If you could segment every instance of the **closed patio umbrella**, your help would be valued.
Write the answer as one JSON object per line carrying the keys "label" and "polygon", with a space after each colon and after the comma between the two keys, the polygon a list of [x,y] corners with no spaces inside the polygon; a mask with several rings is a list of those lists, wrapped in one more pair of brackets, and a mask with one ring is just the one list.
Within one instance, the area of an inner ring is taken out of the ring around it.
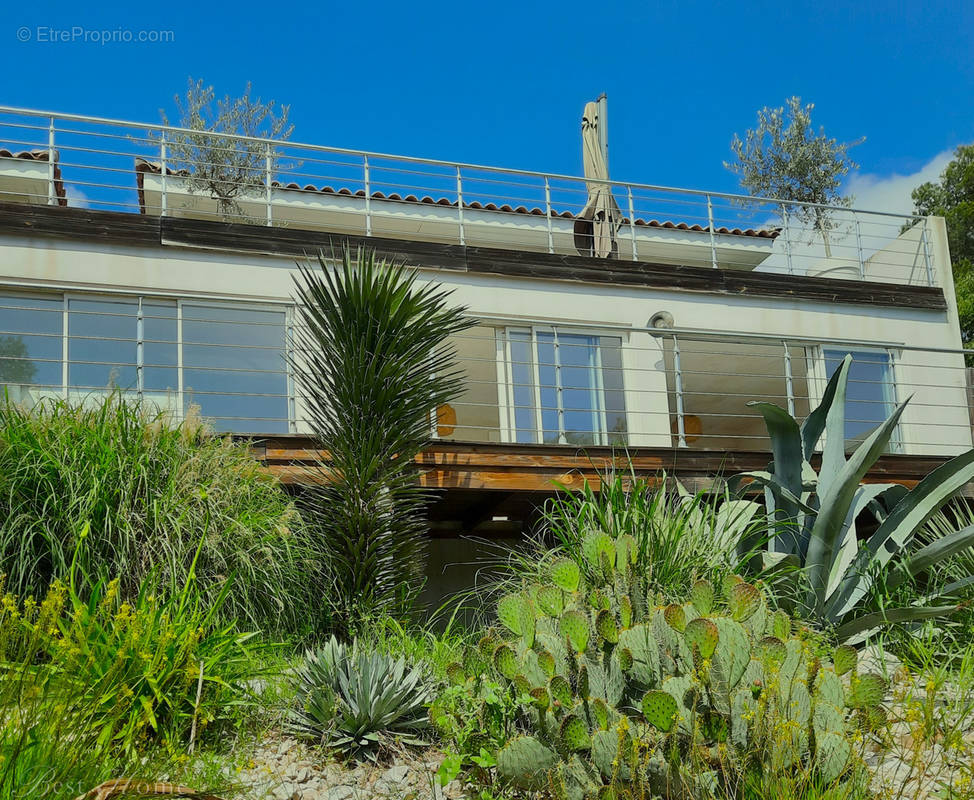
{"label": "closed patio umbrella", "polygon": [[609,176],[606,155],[602,147],[599,126],[606,121],[600,119],[600,102],[588,102],[585,107],[582,120],[582,146],[584,175],[586,179],[587,201],[574,223],[574,240],[576,249],[580,254],[604,258],[616,258],[619,250],[615,235],[622,222],[622,215],[608,185],[597,181],[607,181]]}

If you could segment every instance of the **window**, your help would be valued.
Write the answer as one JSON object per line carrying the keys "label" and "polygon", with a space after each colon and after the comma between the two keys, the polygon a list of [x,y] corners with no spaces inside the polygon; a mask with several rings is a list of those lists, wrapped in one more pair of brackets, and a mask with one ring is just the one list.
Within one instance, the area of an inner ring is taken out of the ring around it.
{"label": "window", "polygon": [[566,332],[553,328],[507,329],[507,384],[508,438],[515,442],[578,445],[623,444],[626,440],[626,418],[621,359],[621,338]]}
{"label": "window", "polygon": [[15,402],[33,402],[45,394],[60,393],[62,385],[63,315],[64,302],[62,297],[44,297],[16,294],[0,294],[0,387],[4,387]]}
{"label": "window", "polygon": [[208,305],[184,303],[182,307],[182,326],[184,413],[193,404],[199,405],[201,414],[220,431],[275,433],[287,432],[289,428],[289,381],[285,358],[286,332],[286,311],[222,305]]}
{"label": "window", "polygon": [[198,404],[202,416],[217,430],[256,433],[288,432],[291,418],[291,385],[285,359],[287,310],[117,295],[112,296],[0,294],[0,382],[14,401],[32,403],[47,395],[65,396],[76,401],[116,388],[147,400],[161,410],[168,409],[178,416]]}
{"label": "window", "polygon": [[[895,408],[895,392],[890,355],[885,351],[862,350],[851,352],[853,359],[849,369],[845,410],[845,441],[861,441],[878,425],[887,419]],[[831,378],[849,351],[839,349],[823,348],[826,378]]]}

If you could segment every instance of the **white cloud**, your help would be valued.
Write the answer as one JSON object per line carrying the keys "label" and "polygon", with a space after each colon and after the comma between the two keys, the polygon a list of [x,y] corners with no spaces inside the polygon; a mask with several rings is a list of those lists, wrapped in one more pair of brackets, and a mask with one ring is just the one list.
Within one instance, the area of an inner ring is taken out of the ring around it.
{"label": "white cloud", "polygon": [[81,208],[90,208],[90,200],[87,195],[71,183],[65,183],[64,185],[66,198],[70,207]]}
{"label": "white cloud", "polygon": [[854,207],[865,210],[882,211],[907,215],[913,212],[911,193],[916,187],[925,182],[937,180],[946,166],[955,157],[952,149],[937,154],[919,170],[908,175],[892,174],[885,175],[857,172],[852,175],[845,188],[845,192],[854,196]]}

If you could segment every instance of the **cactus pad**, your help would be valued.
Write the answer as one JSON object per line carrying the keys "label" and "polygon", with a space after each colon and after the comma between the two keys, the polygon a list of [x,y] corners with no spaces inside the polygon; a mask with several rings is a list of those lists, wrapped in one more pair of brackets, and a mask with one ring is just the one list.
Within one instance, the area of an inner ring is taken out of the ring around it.
{"label": "cactus pad", "polygon": [[583,720],[574,714],[569,714],[563,719],[559,729],[559,743],[564,750],[571,753],[587,750],[591,747],[592,740],[587,726]]}
{"label": "cactus pad", "polygon": [[452,685],[461,686],[465,684],[467,677],[463,667],[460,663],[455,662],[450,664],[446,667],[446,674],[449,681]]}
{"label": "cactus pad", "polygon": [[580,578],[580,571],[576,563],[568,559],[563,558],[555,561],[551,567],[551,579],[556,586],[566,592],[572,593],[578,590]]}
{"label": "cactus pad", "polygon": [[570,707],[573,705],[574,697],[572,690],[567,680],[562,675],[556,675],[549,680],[548,689],[553,701],[563,707]]}
{"label": "cactus pad", "polygon": [[633,610],[632,603],[628,595],[623,595],[619,602],[619,608],[620,620],[622,628],[626,629],[631,627],[633,623]]}
{"label": "cactus pad", "polygon": [[743,582],[742,578],[736,574],[732,573],[729,573],[723,577],[721,587],[723,596],[725,600],[730,600],[731,589],[736,585]]}
{"label": "cactus pad", "polygon": [[687,625],[685,609],[681,606],[676,604],[670,604],[664,610],[664,617],[667,624],[674,630],[681,633],[685,631]]}
{"label": "cactus pad", "polygon": [[833,661],[836,673],[840,676],[850,672],[855,672],[857,664],[857,651],[852,647],[848,645],[841,645],[835,649],[833,656]]}
{"label": "cactus pad", "polygon": [[609,710],[605,701],[600,698],[595,698],[590,705],[593,726],[601,730],[608,730],[609,724]]}
{"label": "cactus pad", "polygon": [[547,772],[559,762],[558,754],[532,736],[517,736],[509,741],[497,754],[497,770],[500,775],[519,786],[529,789],[540,789],[545,785]]}
{"label": "cactus pad", "polygon": [[643,714],[647,721],[663,733],[668,733],[672,728],[676,719],[677,709],[677,703],[673,696],[665,691],[655,690],[646,693],[641,704]]}
{"label": "cactus pad", "polygon": [[684,636],[689,647],[699,653],[702,658],[709,659],[714,655],[720,636],[718,628],[711,620],[701,617],[690,621],[685,627]]}
{"label": "cactus pad", "polygon": [[551,585],[539,587],[537,594],[537,604],[541,611],[548,616],[553,617],[559,617],[564,610],[564,603],[565,605],[563,590],[557,586]]}
{"label": "cactus pad", "polygon": [[850,742],[844,737],[836,733],[828,732],[816,738],[815,765],[823,782],[827,784],[833,783],[841,776],[850,760],[852,752]]}
{"label": "cactus pad", "polygon": [[617,624],[611,611],[604,609],[598,612],[596,619],[596,629],[599,636],[606,642],[610,644],[614,644],[618,642],[619,632]]}
{"label": "cactus pad", "polygon": [[519,668],[517,658],[515,652],[510,646],[504,644],[497,647],[494,652],[493,659],[494,665],[498,672],[509,680],[513,680],[519,673]]}
{"label": "cactus pad", "polygon": [[713,609],[714,601],[715,596],[713,586],[708,580],[698,580],[693,585],[690,591],[690,600],[699,615],[706,616],[710,614]]}
{"label": "cactus pad", "polygon": [[618,660],[620,668],[625,672],[629,672],[632,668],[634,664],[634,658],[632,652],[629,648],[624,647],[618,648],[614,651]]}
{"label": "cactus pad", "polygon": [[563,613],[558,624],[562,634],[568,641],[575,652],[584,653],[588,644],[590,636],[590,628],[588,616],[576,609],[569,609]]}
{"label": "cactus pad", "polygon": [[848,701],[851,707],[859,709],[866,709],[879,706],[883,702],[888,687],[885,679],[876,673],[869,673],[852,679]]}
{"label": "cactus pad", "polygon": [[556,663],[554,657],[549,651],[542,649],[537,654],[538,665],[548,678],[550,678],[555,674],[556,668]]}
{"label": "cactus pad", "polygon": [[550,705],[550,701],[548,691],[542,687],[531,689],[530,694],[532,698],[532,704],[541,711],[546,711]]}
{"label": "cactus pad", "polygon": [[791,635],[792,624],[789,616],[783,611],[779,610],[774,614],[771,627],[772,627],[771,634],[783,641],[789,639]]}
{"label": "cactus pad", "polygon": [[768,636],[761,639],[758,643],[758,648],[762,658],[771,663],[779,664],[784,660],[787,655],[787,649],[783,641],[775,636]]}
{"label": "cactus pad", "polygon": [[535,610],[531,601],[527,596],[519,593],[506,595],[498,602],[498,617],[503,624],[514,633],[524,638],[526,644],[530,647],[533,643],[536,617]]}
{"label": "cactus pad", "polygon": [[761,594],[759,589],[752,584],[741,582],[730,587],[727,600],[729,609],[732,617],[735,621],[742,622],[750,618],[758,609],[761,603]]}

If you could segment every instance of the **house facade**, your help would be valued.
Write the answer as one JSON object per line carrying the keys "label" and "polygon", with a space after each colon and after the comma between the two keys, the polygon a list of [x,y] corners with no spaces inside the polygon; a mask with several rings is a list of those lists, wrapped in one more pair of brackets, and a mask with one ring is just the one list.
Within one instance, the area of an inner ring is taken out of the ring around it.
{"label": "house facade", "polygon": [[762,421],[747,402],[767,399],[801,418],[816,404],[830,375],[848,352],[852,357],[845,433],[851,446],[910,396],[879,478],[913,482],[939,462],[972,447],[966,375],[943,221],[628,183],[608,184],[622,214],[615,223],[611,259],[591,255],[591,228],[580,215],[588,192],[585,179],[284,143],[220,137],[219,144],[239,151],[248,167],[232,176],[190,157],[178,129],[0,108],[0,381],[14,400],[30,403],[51,396],[84,400],[113,386],[150,402],[176,420],[198,412],[217,430],[250,436],[272,469],[294,484],[307,480],[312,459],[302,397],[285,359],[298,318],[293,301],[296,264],[344,245],[374,247],[384,256],[403,259],[452,292],[478,324],[452,343],[467,379],[464,395],[430,415],[434,444],[423,458],[425,483],[448,490],[433,517],[444,531],[511,523],[556,479],[570,484],[625,451],[637,469],[694,478],[766,464],[768,444]]}

